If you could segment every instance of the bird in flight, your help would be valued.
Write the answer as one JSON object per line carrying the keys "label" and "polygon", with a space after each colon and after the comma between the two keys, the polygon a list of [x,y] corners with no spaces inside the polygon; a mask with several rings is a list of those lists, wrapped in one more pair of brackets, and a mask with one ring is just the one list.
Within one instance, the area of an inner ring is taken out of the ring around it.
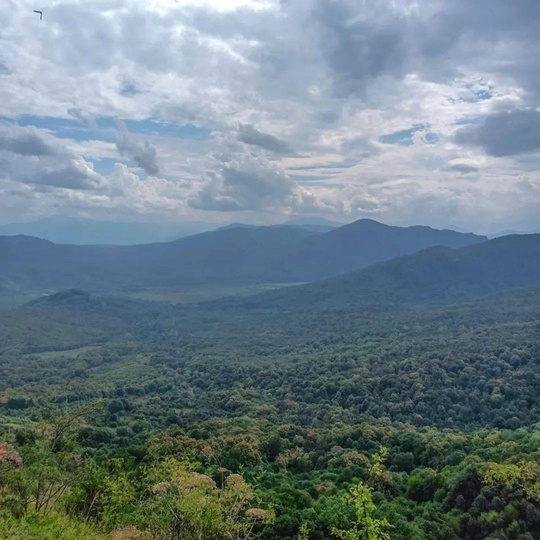
{"label": "bird in flight", "polygon": [[36,13],[40,15],[40,20],[44,19],[43,18],[43,14],[42,11],[34,10],[34,13]]}

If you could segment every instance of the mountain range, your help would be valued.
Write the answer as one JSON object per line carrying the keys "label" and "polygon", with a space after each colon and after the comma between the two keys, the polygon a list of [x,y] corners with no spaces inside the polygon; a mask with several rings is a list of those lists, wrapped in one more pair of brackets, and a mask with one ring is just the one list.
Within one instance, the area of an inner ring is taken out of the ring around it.
{"label": "mountain range", "polygon": [[87,246],[53,243],[49,241],[27,236],[0,236],[0,291],[80,288],[88,290],[119,290],[129,288],[173,286],[191,284],[244,284],[297,282],[314,281],[347,273],[380,262],[435,246],[458,248],[486,242],[486,237],[424,227],[392,227],[370,220],[361,220],[326,232],[316,232],[300,226],[245,227],[239,226],[195,235],[171,242],[126,246]]}
{"label": "mountain range", "polygon": [[352,305],[386,305],[414,303],[459,301],[520,288],[540,287],[540,234],[504,236],[503,237],[458,249],[434,247],[406,256],[400,257],[340,276],[305,285],[263,293],[244,299],[220,301],[224,304],[232,302],[242,307],[287,308],[307,308],[344,307]]}

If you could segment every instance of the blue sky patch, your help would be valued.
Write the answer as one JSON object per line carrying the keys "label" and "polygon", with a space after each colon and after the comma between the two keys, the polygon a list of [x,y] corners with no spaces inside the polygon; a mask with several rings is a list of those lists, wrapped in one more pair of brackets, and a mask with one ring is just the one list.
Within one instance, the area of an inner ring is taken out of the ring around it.
{"label": "blue sky patch", "polygon": [[[111,117],[96,118],[94,126],[86,125],[75,119],[36,116],[32,115],[24,115],[14,119],[0,117],[0,121],[16,122],[20,126],[30,126],[51,131],[57,138],[67,138],[79,141],[98,140],[110,142],[115,142],[119,135],[119,128],[116,119]],[[143,120],[122,120],[130,133],[151,136],[198,140],[202,141],[210,139],[211,134],[210,129],[189,124],[180,124],[173,122],[163,122],[151,119]]]}
{"label": "blue sky patch", "polygon": [[471,92],[474,94],[470,97],[464,98],[463,101],[469,103],[475,103],[491,99],[493,97],[493,93],[489,89],[484,88]]}
{"label": "blue sky patch", "polygon": [[404,146],[412,146],[414,143],[413,138],[414,134],[422,130],[427,126],[421,124],[417,124],[411,128],[384,135],[379,138],[379,141],[385,144],[397,145]]}
{"label": "blue sky patch", "polygon": [[113,158],[102,158],[100,159],[93,159],[91,160],[94,166],[94,170],[98,173],[102,175],[109,175],[113,172],[116,163],[120,162],[120,160]]}
{"label": "blue sky patch", "polygon": [[[157,136],[201,140],[207,140],[211,134],[211,129],[198,127],[192,124],[180,124],[172,122],[162,122],[150,119],[140,121],[134,120],[122,120],[130,133]],[[97,125],[106,125],[111,123],[116,128],[115,120],[111,118],[100,118]]]}
{"label": "blue sky patch", "polygon": [[118,137],[116,130],[116,125],[114,131],[105,129],[101,129],[101,126],[91,127],[83,124],[78,120],[66,118],[47,117],[43,117],[31,115],[25,115],[17,118],[15,121],[19,126],[28,127],[30,126],[50,131],[57,137],[63,139],[72,139],[76,141],[82,141],[97,140],[109,142],[115,142]]}

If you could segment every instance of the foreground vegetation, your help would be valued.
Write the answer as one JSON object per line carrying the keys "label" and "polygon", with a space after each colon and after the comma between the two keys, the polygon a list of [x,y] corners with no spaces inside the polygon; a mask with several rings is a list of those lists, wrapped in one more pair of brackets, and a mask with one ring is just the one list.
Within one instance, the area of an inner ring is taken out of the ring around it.
{"label": "foreground vegetation", "polygon": [[319,429],[272,424],[245,418],[209,421],[191,429],[173,428],[149,438],[145,445],[113,450],[84,446],[85,419],[75,409],[66,414],[58,412],[44,423],[11,430],[10,447],[22,459],[4,459],[0,466],[1,515],[0,532],[3,538],[154,538],[158,539],[291,538],[400,539],[534,539],[540,531],[540,433],[538,429],[486,430],[466,434],[427,429],[381,421]]}
{"label": "foreground vegetation", "polygon": [[538,390],[540,378],[540,293],[529,291],[460,305],[336,310],[243,311],[217,306],[183,308],[70,294],[2,316],[0,360],[0,538],[163,539],[204,539],[419,540],[531,540],[540,537],[540,443]]}

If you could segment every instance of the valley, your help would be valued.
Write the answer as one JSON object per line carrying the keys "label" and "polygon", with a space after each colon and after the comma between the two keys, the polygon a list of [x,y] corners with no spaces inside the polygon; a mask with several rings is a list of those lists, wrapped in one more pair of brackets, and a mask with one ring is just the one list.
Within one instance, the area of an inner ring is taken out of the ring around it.
{"label": "valley", "polygon": [[[167,538],[171,530],[165,502],[148,491],[153,483],[168,482],[178,474],[203,475],[224,490],[223,478],[241,474],[253,501],[267,517],[253,521],[245,514],[235,526],[269,540],[298,537],[305,528],[312,539],[334,539],[336,529],[348,530],[354,522],[350,500],[343,497],[357,485],[364,486],[374,505],[373,520],[387,521],[390,539],[473,540],[488,538],[534,539],[540,530],[539,482],[540,294],[540,236],[509,236],[456,249],[434,247],[349,273],[309,284],[199,285],[90,292],[77,288],[37,296],[25,291],[15,305],[0,312],[0,436],[21,454],[24,466],[12,471],[32,487],[40,460],[51,460],[50,485],[64,488],[71,498],[55,500],[56,521],[45,525],[46,514],[36,513],[31,525],[25,512],[0,523],[0,533],[11,538],[19,528],[72,527],[76,538],[96,538],[147,531],[154,538]],[[205,488],[195,482],[192,493],[201,512],[205,510]],[[0,481],[1,493],[15,501],[21,496]],[[114,494],[121,484],[130,494],[126,500]],[[72,459],[78,460],[76,477],[67,473]],[[57,443],[50,439],[56,429],[62,429]],[[76,516],[89,515],[86,525]]]}

